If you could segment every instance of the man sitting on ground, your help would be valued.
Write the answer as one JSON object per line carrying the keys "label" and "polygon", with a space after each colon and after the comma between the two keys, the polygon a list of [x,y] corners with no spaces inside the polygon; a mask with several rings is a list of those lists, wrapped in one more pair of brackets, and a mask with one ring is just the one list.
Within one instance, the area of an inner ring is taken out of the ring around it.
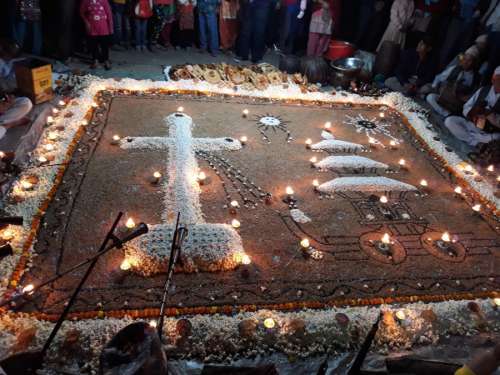
{"label": "man sitting on ground", "polygon": [[24,125],[29,122],[29,118],[27,116],[31,110],[33,105],[29,98],[23,97],[17,97],[0,92],[0,139],[4,136],[7,128],[8,128],[20,125]]}
{"label": "man sitting on ground", "polygon": [[419,89],[426,83],[432,82],[434,75],[435,63],[432,61],[430,53],[432,49],[432,44],[430,38],[425,38],[417,45],[416,49],[410,49],[403,51],[398,65],[395,72],[395,76],[389,78],[385,81],[385,85],[391,90],[400,92],[406,95],[415,95],[419,93]]}
{"label": "man sitting on ground", "polygon": [[465,103],[470,97],[480,78],[479,74],[475,71],[479,55],[478,47],[472,46],[461,56],[456,64],[448,67],[441,73],[436,76],[431,86],[432,93],[428,94],[426,100],[439,115],[446,117],[452,114],[459,114],[462,110]]}
{"label": "man sitting on ground", "polygon": [[500,65],[495,70],[492,79],[492,85],[481,87],[467,102],[464,106],[463,113],[465,118],[457,116],[450,116],[445,121],[445,126],[454,136],[468,145],[473,147],[477,147],[481,144],[485,144],[500,138]]}

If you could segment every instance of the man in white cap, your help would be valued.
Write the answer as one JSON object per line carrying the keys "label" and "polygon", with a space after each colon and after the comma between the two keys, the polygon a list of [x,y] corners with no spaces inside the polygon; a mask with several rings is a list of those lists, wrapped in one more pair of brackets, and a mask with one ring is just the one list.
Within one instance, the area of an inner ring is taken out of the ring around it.
{"label": "man in white cap", "polygon": [[482,87],[468,100],[464,106],[463,113],[464,117],[454,116],[448,117],[445,121],[445,127],[457,138],[470,146],[475,147],[482,143],[485,144],[495,140],[500,139],[500,65],[495,70],[490,85]]}
{"label": "man in white cap", "polygon": [[480,51],[476,46],[472,46],[459,58],[457,63],[448,67],[442,72],[436,76],[431,86],[432,93],[427,95],[426,100],[439,115],[446,117],[452,114],[459,114],[462,110],[464,104],[472,94],[475,87],[477,87],[480,78],[476,70]]}

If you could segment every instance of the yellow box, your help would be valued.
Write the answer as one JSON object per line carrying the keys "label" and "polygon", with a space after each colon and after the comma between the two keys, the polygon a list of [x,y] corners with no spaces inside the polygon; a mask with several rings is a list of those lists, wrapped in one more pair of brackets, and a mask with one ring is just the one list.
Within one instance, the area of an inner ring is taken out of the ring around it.
{"label": "yellow box", "polygon": [[51,65],[44,61],[33,59],[25,60],[15,64],[15,70],[18,89],[32,100],[34,104],[45,102],[53,98],[52,81],[52,70]]}

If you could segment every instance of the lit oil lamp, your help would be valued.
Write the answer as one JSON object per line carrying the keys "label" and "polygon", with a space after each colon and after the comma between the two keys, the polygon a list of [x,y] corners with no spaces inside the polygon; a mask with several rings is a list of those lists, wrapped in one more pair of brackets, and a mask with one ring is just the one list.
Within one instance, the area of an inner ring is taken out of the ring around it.
{"label": "lit oil lamp", "polygon": [[479,214],[481,210],[481,206],[482,208],[481,204],[475,204],[474,206],[473,204],[472,210],[473,210],[475,214]]}
{"label": "lit oil lamp", "polygon": [[52,131],[48,133],[47,138],[52,141],[53,141],[57,140],[58,136],[57,132]]}
{"label": "lit oil lamp", "polygon": [[48,116],[46,120],[46,122],[49,126],[50,125],[54,123],[54,119],[53,116]]}
{"label": "lit oil lamp", "polygon": [[388,233],[384,233],[380,239],[379,241],[374,241],[374,245],[376,249],[380,252],[389,256],[393,255],[392,254],[392,245],[393,243],[391,238],[389,234]]}
{"label": "lit oil lamp", "polygon": [[134,220],[132,219],[134,218],[129,218],[126,222],[125,226],[126,226],[127,229],[131,229],[135,228],[136,224]]}
{"label": "lit oil lamp", "polygon": [[494,300],[492,301],[495,307],[498,308],[500,307],[500,298],[498,297],[492,299]]}
{"label": "lit oil lamp", "polygon": [[152,183],[154,184],[158,184],[160,181],[162,177],[162,175],[159,171],[155,171],[153,174],[152,179]]}
{"label": "lit oil lamp", "polygon": [[310,161],[312,169],[313,168],[315,168],[315,165],[317,161],[317,157],[316,156],[312,156],[314,157],[311,157],[309,161]]}
{"label": "lit oil lamp", "polygon": [[266,318],[263,323],[265,328],[269,330],[273,330],[271,329],[275,328],[276,324],[274,320],[275,319],[270,318]]}
{"label": "lit oil lamp", "polygon": [[419,184],[420,184],[421,190],[426,193],[429,193],[429,186],[427,180],[423,179],[422,179]]}
{"label": "lit oil lamp", "polygon": [[492,173],[496,170],[495,169],[494,165],[490,165],[487,167],[487,171],[491,174],[494,174]]}
{"label": "lit oil lamp", "polygon": [[66,104],[67,103],[63,100],[60,100],[58,103],[58,104],[60,107],[64,107]]}
{"label": "lit oil lamp", "polygon": [[81,125],[83,126],[87,126],[88,125],[88,121],[84,119],[84,120],[81,121]]}
{"label": "lit oil lamp", "polygon": [[240,142],[243,146],[247,144],[246,143],[248,142],[248,137],[246,136],[241,136],[239,140],[240,140]]}
{"label": "lit oil lamp", "polygon": [[59,109],[55,108],[53,108],[52,111],[53,114],[56,115],[59,113]]}
{"label": "lit oil lamp", "polygon": [[111,140],[110,143],[112,145],[118,145],[120,142],[121,138],[118,134],[114,134],[116,135],[113,135]]}
{"label": "lit oil lamp", "polygon": [[239,220],[235,219],[234,218],[231,222],[231,226],[236,229],[240,228],[241,226],[241,224]]}
{"label": "lit oil lamp", "polygon": [[44,156],[40,156],[39,158],[38,156],[38,161],[42,164],[43,164],[47,163],[48,159]]}
{"label": "lit oil lamp", "polygon": [[201,171],[202,172],[199,172],[197,176],[197,180],[200,186],[202,186],[206,184],[206,180],[207,178],[205,172]]}
{"label": "lit oil lamp", "polygon": [[396,141],[392,140],[389,143],[390,147],[392,150],[396,150],[398,147],[398,143]]}
{"label": "lit oil lamp", "polygon": [[326,121],[328,122],[325,122],[324,127],[324,131],[325,129],[328,133],[329,132],[331,131],[332,123],[330,121]]}
{"label": "lit oil lamp", "polygon": [[310,246],[310,242],[308,238],[303,238],[300,242],[300,246],[304,249],[308,249]]}
{"label": "lit oil lamp", "polygon": [[55,147],[53,146],[55,145],[48,143],[50,144],[46,144],[44,147],[44,149],[48,152],[49,152],[53,151]]}
{"label": "lit oil lamp", "polygon": [[455,197],[460,198],[462,198],[463,194],[463,190],[461,186],[456,186],[458,187],[455,187],[454,191]]}
{"label": "lit oil lamp", "polygon": [[385,119],[385,113],[384,112],[380,112],[379,115],[379,117],[383,119],[384,117]]}
{"label": "lit oil lamp", "polygon": [[130,270],[131,266],[130,262],[126,259],[124,259],[120,265],[120,269],[123,271],[127,271]]}
{"label": "lit oil lamp", "polygon": [[33,183],[25,179],[24,179],[20,181],[20,184],[23,190],[32,190],[34,185],[33,184]]}
{"label": "lit oil lamp", "polygon": [[29,284],[27,285],[22,289],[22,293],[24,294],[28,294],[29,295],[33,294],[34,289],[34,285],[33,284]]}
{"label": "lit oil lamp", "polygon": [[384,195],[382,195],[379,200],[380,200],[380,202],[384,204],[388,203],[388,197]]}
{"label": "lit oil lamp", "polygon": [[400,321],[404,321],[406,319],[406,315],[404,311],[402,310],[398,310],[395,314],[396,318]]}
{"label": "lit oil lamp", "polygon": [[243,118],[247,118],[249,114],[249,110],[248,109],[244,109],[242,112],[242,116]]}
{"label": "lit oil lamp", "polygon": [[235,215],[237,214],[237,210],[240,206],[239,207],[239,202],[235,200],[234,200],[230,202],[229,208],[230,214]]}
{"label": "lit oil lamp", "polygon": [[252,264],[251,263],[251,259],[247,254],[243,254],[241,260],[241,264],[246,265]]}
{"label": "lit oil lamp", "polygon": [[316,192],[319,186],[320,185],[318,180],[316,179],[315,178],[312,182],[312,184],[314,188],[314,189]]}
{"label": "lit oil lamp", "polygon": [[371,137],[368,138],[369,146],[370,148],[375,149],[376,147],[376,143],[377,143],[376,139],[375,139]]}
{"label": "lit oil lamp", "polygon": [[401,158],[398,162],[398,164],[401,170],[408,170],[407,164],[405,159],[403,158]]}
{"label": "lit oil lamp", "polygon": [[306,139],[305,143],[306,149],[310,149],[312,144],[312,140],[309,138],[307,139]]}
{"label": "lit oil lamp", "polygon": [[149,323],[148,323],[151,328],[156,328],[157,326],[157,321],[155,320],[150,320]]}
{"label": "lit oil lamp", "polygon": [[5,241],[11,241],[15,236],[15,235],[14,231],[8,228],[6,229],[4,229],[1,234],[1,238]]}
{"label": "lit oil lamp", "polygon": [[183,106],[179,106],[177,109],[177,112],[181,112],[180,113],[184,112],[184,107]]}
{"label": "lit oil lamp", "polygon": [[292,187],[291,186],[287,186],[285,189],[285,192],[286,196],[283,200],[285,203],[292,204],[297,201],[294,198],[294,191]]}

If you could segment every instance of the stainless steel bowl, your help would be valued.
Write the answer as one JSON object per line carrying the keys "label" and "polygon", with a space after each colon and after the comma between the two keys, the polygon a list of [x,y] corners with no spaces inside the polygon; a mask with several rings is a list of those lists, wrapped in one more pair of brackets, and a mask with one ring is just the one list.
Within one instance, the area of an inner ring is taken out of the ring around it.
{"label": "stainless steel bowl", "polygon": [[364,64],[362,60],[358,58],[348,57],[350,58],[345,58],[337,60],[331,62],[331,67],[337,71],[346,74],[350,76],[354,76],[358,74],[361,70]]}

